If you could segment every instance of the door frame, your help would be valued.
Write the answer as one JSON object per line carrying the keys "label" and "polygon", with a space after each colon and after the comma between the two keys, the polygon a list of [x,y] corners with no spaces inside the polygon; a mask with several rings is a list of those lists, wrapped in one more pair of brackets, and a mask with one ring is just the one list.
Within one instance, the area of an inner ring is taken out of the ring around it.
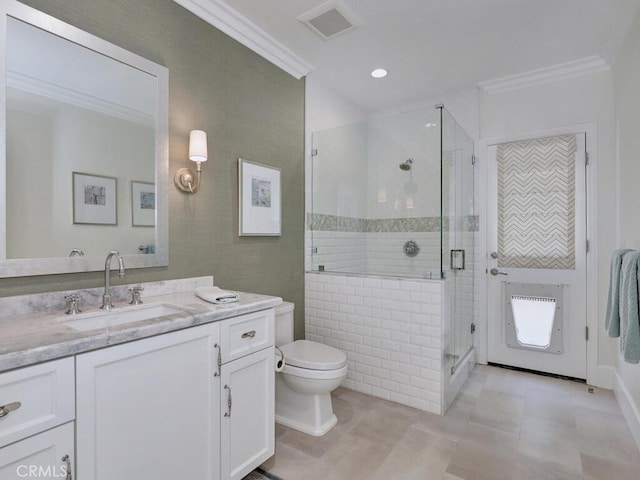
{"label": "door frame", "polygon": [[[587,224],[586,235],[589,247],[586,257],[586,323],[589,330],[589,337],[586,347],[586,375],[588,384],[606,387],[606,379],[599,379],[597,362],[598,342],[598,323],[599,301],[597,293],[597,281],[598,277],[597,262],[598,243],[596,226],[597,222],[596,214],[597,182],[596,170],[597,152],[596,134],[597,130],[595,123],[584,123],[505,136],[479,139],[478,191],[478,199],[480,219],[479,226],[478,272],[477,278],[479,295],[478,308],[479,314],[475,343],[479,363],[486,364],[488,360],[488,284],[487,280],[488,262],[488,234],[487,221],[489,208],[488,203],[488,146],[493,145],[528,140],[545,137],[582,133],[586,133],[586,150],[589,160],[585,173],[586,185],[586,220]],[[601,385],[602,380],[605,384]]]}

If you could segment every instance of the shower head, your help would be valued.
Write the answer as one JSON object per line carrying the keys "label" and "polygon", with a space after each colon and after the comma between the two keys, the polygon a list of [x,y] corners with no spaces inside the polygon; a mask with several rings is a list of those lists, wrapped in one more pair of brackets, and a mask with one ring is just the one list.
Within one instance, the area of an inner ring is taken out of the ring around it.
{"label": "shower head", "polygon": [[408,171],[411,170],[411,165],[413,164],[413,160],[411,157],[404,162],[399,165],[399,168],[404,171]]}

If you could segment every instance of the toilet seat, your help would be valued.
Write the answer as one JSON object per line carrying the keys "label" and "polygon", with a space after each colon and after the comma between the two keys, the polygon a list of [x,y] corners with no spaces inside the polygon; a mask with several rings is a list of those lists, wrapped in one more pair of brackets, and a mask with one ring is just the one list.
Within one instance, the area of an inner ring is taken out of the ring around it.
{"label": "toilet seat", "polygon": [[338,370],[345,367],[347,358],[345,353],[328,345],[306,340],[298,340],[280,347],[283,353],[285,360],[285,365],[288,365],[304,369],[321,371]]}
{"label": "toilet seat", "polygon": [[281,373],[290,376],[303,378],[309,380],[322,380],[326,381],[338,379],[344,379],[348,371],[348,366],[346,365],[339,369],[335,370],[312,370],[285,364],[284,368]]}

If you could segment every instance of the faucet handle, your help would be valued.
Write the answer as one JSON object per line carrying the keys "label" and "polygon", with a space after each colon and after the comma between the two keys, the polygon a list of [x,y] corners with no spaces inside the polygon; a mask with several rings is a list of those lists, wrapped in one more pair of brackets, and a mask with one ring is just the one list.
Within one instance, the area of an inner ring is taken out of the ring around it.
{"label": "faucet handle", "polygon": [[68,314],[74,315],[81,312],[80,305],[80,299],[79,295],[75,294],[65,295],[65,299],[67,303],[67,309],[65,313]]}
{"label": "faucet handle", "polygon": [[130,302],[128,303],[135,305],[141,304],[144,303],[141,299],[141,293],[145,289],[141,286],[134,286],[136,287],[129,288],[129,292],[131,293],[132,297]]}

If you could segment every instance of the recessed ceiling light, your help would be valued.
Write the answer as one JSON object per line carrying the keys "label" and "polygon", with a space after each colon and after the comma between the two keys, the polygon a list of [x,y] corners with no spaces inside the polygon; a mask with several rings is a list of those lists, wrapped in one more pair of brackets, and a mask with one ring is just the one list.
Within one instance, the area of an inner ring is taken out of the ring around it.
{"label": "recessed ceiling light", "polygon": [[375,78],[382,78],[388,75],[388,71],[382,68],[376,68],[378,69],[375,69],[371,72],[371,76]]}

